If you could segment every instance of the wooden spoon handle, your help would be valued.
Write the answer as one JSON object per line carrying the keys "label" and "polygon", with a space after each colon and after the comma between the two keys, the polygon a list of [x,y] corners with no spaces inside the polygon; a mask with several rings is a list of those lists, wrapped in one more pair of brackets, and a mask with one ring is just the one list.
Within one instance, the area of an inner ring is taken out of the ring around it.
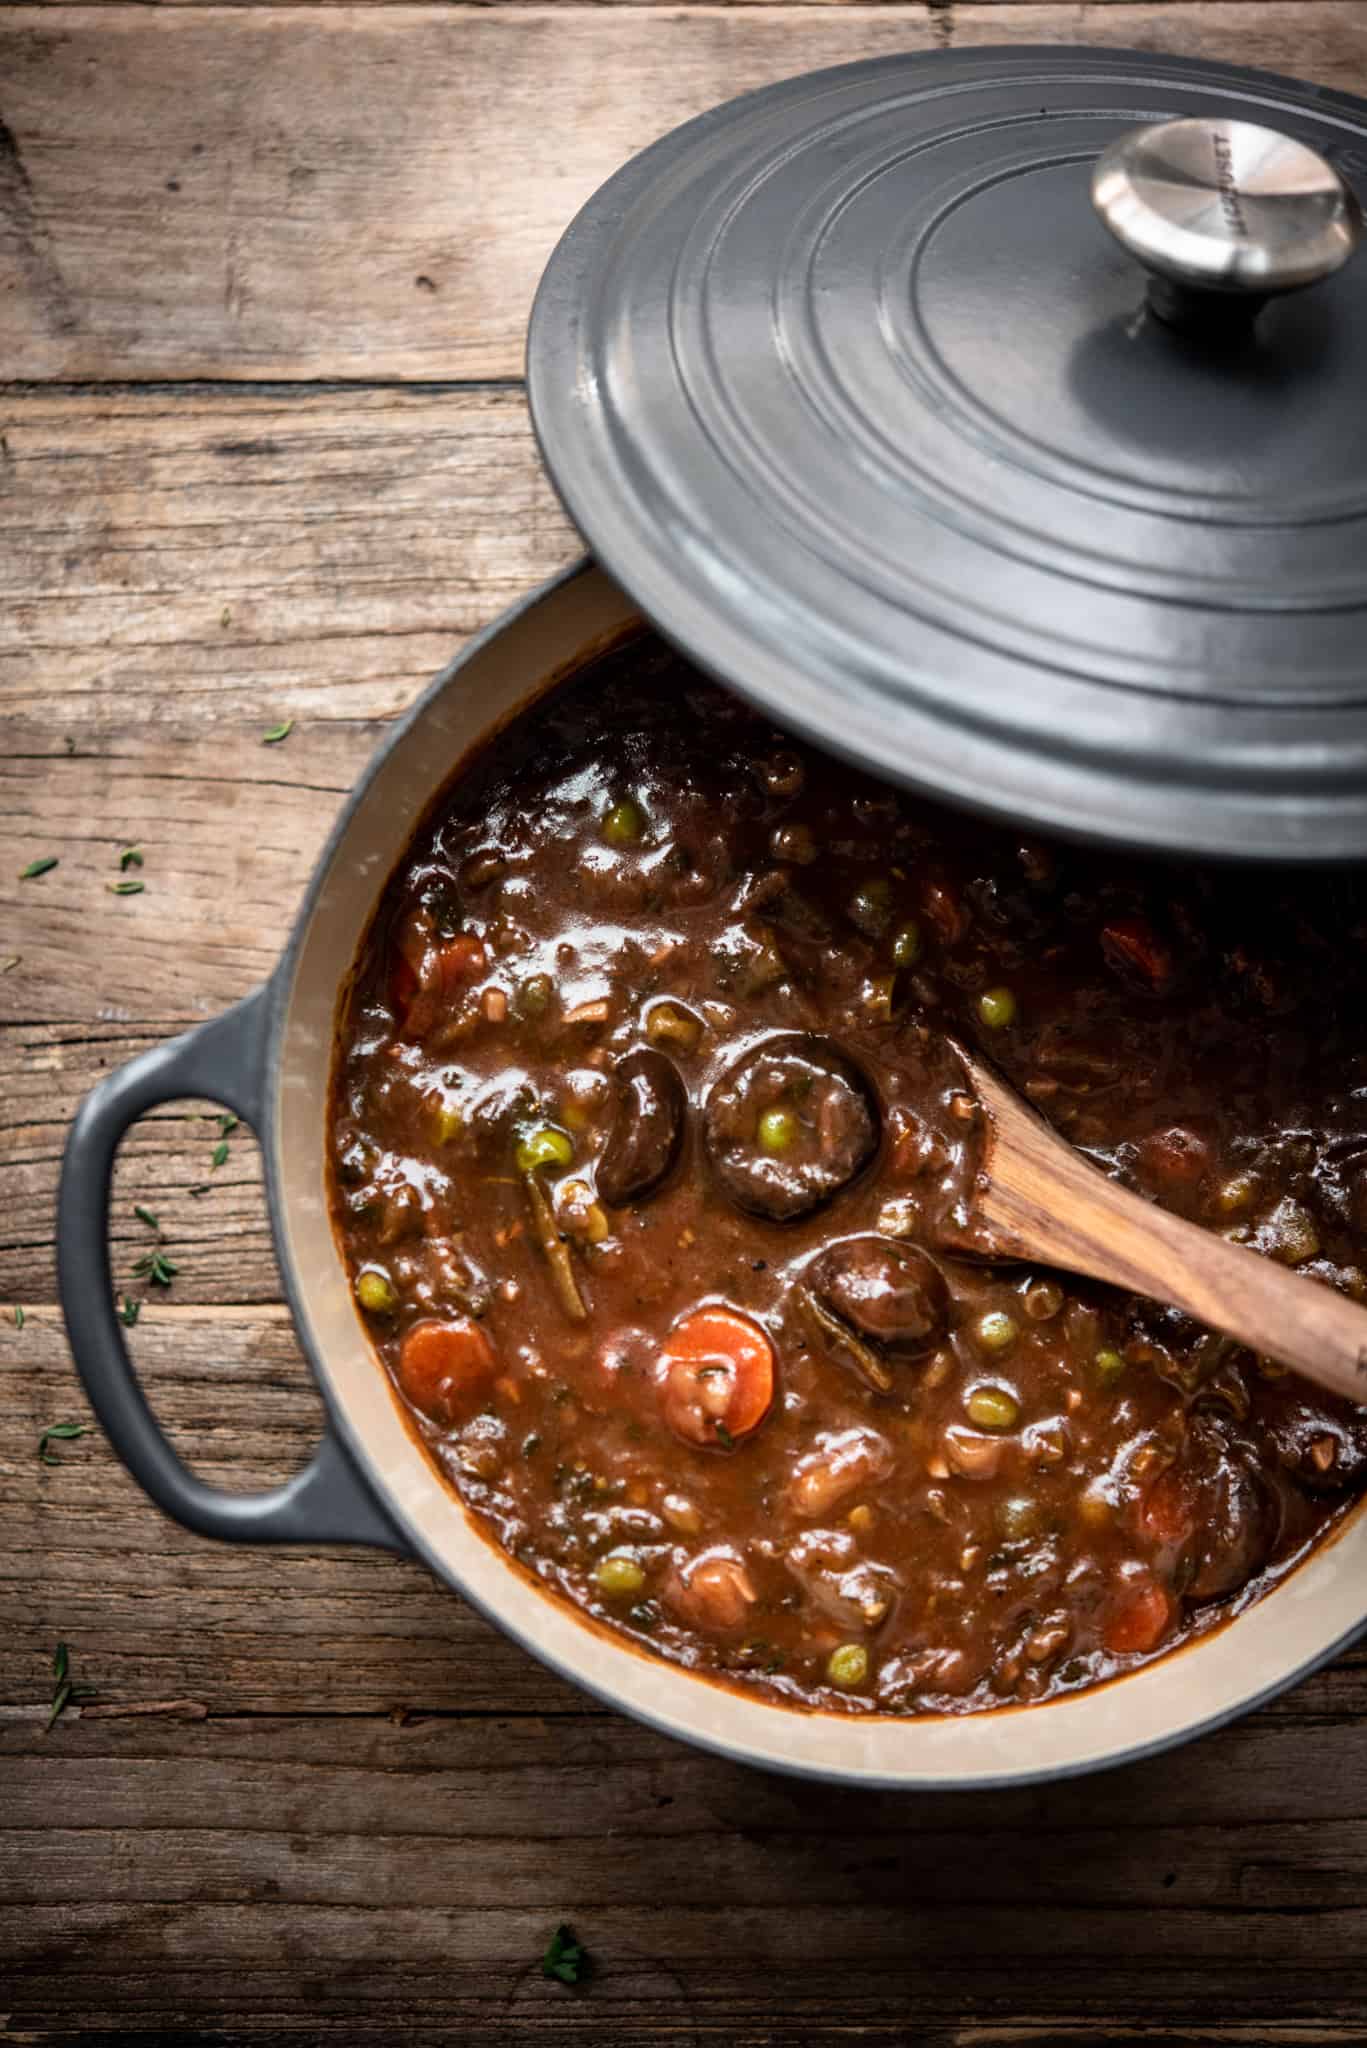
{"label": "wooden spoon handle", "polygon": [[1170,1304],[1355,1402],[1367,1402],[1367,1311],[1325,1285],[1297,1274],[1149,1203],[1111,1181],[1031,1111],[989,1071],[971,1059],[966,1063],[994,1127],[978,1214],[1004,1249],[1073,1270]]}

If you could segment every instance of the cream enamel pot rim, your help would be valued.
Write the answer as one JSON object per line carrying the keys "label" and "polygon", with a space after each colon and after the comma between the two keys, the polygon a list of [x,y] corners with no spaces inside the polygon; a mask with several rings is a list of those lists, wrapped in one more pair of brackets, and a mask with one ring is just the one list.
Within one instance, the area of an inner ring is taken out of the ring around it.
{"label": "cream enamel pot rim", "polygon": [[[337,1003],[374,905],[427,803],[489,734],[639,617],[605,572],[586,561],[541,587],[478,638],[439,676],[379,752],[345,808],[320,860],[280,966],[265,986],[223,1015],[133,1060],[95,1088],[79,1112],[66,1147],[59,1208],[59,1286],[75,1361],[98,1417],[133,1476],[168,1514],[201,1534],[242,1541],[370,1544],[416,1555],[535,1656],[592,1694],[661,1730],[743,1762],[825,1780],[893,1789],[1001,1786],[1073,1774],[1139,1757],[1221,1724],[1275,1694],[1331,1658],[1367,1624],[1367,1518],[1360,1512],[1264,1600],[1191,1647],[1095,1690],[1043,1705],[949,1719],[866,1719],[773,1706],[638,1652],[544,1591],[476,1529],[408,1429],[359,1319],[330,1223],[325,1174],[326,1106]],[[264,1495],[226,1495],[192,1476],[163,1436],[136,1379],[116,1313],[107,1233],[114,1152],[127,1125],[159,1103],[192,1096],[218,1100],[254,1128],[262,1149],[274,1238],[286,1294],[327,1408],[327,1431],[312,1462],[285,1486]]]}

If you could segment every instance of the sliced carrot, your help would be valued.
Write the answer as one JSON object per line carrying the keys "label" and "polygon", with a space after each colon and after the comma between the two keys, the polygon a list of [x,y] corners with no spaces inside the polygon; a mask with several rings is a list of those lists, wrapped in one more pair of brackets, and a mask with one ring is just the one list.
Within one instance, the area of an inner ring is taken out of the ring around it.
{"label": "sliced carrot", "polygon": [[488,955],[482,940],[473,933],[457,933],[439,947],[434,975],[435,991],[440,994],[450,994],[479,979],[487,969]]}
{"label": "sliced carrot", "polygon": [[1125,1584],[1116,1598],[1103,1633],[1106,1648],[1116,1655],[1146,1653],[1155,1648],[1170,1626],[1174,1616],[1174,1599],[1151,1575],[1145,1573],[1136,1576]]}
{"label": "sliced carrot", "polygon": [[398,1372],[402,1389],[412,1405],[435,1422],[458,1420],[487,1390],[499,1370],[494,1350],[484,1330],[469,1317],[424,1320],[410,1327],[401,1344]]}
{"label": "sliced carrot", "polygon": [[704,1306],[688,1313],[672,1330],[660,1355],[660,1396],[665,1419],[678,1435],[695,1444],[724,1447],[757,1427],[769,1409],[774,1392],[775,1358],[773,1347],[763,1330],[749,1318],[724,1306]]}

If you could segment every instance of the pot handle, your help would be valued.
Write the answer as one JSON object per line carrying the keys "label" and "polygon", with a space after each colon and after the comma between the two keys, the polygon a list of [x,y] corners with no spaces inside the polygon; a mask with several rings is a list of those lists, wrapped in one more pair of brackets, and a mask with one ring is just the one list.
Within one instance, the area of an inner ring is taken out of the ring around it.
{"label": "pot handle", "polygon": [[100,1083],[85,1100],[70,1131],[63,1162],[58,1209],[58,1281],[68,1335],[80,1376],[100,1422],[123,1462],[156,1504],[174,1519],[200,1534],[236,1541],[364,1544],[402,1551],[407,1548],[330,1426],[309,1465],[283,1485],[263,1494],[234,1494],[206,1485],[185,1466],[164,1436],[136,1377],[115,1309],[108,1231],[112,1170],[119,1141],[130,1123],[161,1102],[193,1096],[219,1101],[260,1134],[263,1122],[270,990],[267,985],[210,1022],[136,1057]]}

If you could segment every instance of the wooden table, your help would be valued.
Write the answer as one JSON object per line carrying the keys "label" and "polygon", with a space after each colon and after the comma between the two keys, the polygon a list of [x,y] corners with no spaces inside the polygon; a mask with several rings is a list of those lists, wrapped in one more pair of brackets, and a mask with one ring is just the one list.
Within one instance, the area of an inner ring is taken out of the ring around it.
{"label": "wooden table", "polygon": [[[1250,1720],[1179,1755],[1082,1782],[1004,1796],[859,1798],[759,1776],[689,1752],[586,1704],[407,1563],[376,1555],[245,1552],[199,1542],[159,1518],[95,1432],[36,1456],[43,1426],[85,1418],[54,1308],[53,1204],[59,1152],[72,1107],[103,1071],[250,989],[270,968],[331,817],[385,725],[464,638],[576,549],[533,451],[520,383],[524,325],[538,269],[572,210],[631,150],[732,92],[808,67],[899,48],[1064,38],[1239,58],[1367,92],[1367,0],[1098,0],[1098,4],[632,6],[143,6],[0,8],[0,403],[0,684],[2,688],[0,1297],[26,1310],[0,1332],[0,2040],[56,2042],[206,2029],[220,2042],[728,2044],[1012,2044],[1106,2040],[1306,2045],[1367,2040],[1367,1661],[1359,1652]],[[206,1104],[159,1113],[129,1139],[117,1181],[116,1270],[141,1309],[137,1362],[176,1441],[213,1480],[245,1486],[293,1470],[314,1439],[320,1411],[279,1300],[252,1142],[239,1130],[218,1167]],[[583,1992],[543,1980],[537,1960],[558,1920],[571,1920],[598,1964]],[[57,1640],[95,1696],[45,1730]],[[155,1211],[177,1270],[168,1291],[128,1277],[155,1240],[134,1205]],[[109,894],[128,844],[143,848],[142,894]],[[61,865],[22,883],[19,868],[52,853]]]}

